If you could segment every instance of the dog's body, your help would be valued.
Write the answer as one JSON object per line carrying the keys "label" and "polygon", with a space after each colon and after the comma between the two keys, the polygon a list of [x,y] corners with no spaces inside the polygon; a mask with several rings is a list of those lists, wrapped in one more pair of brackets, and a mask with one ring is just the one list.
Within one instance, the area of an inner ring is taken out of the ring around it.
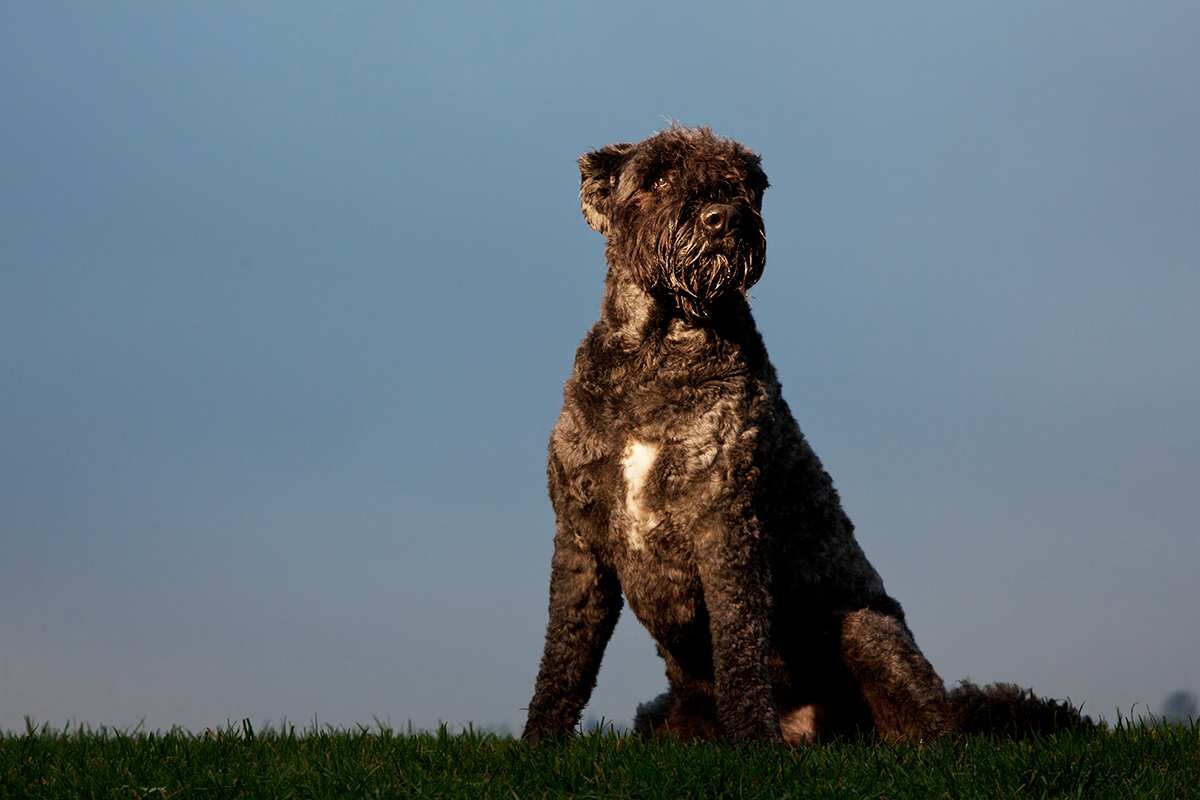
{"label": "dog's body", "polygon": [[599,663],[625,597],[665,660],[670,692],[639,709],[638,729],[709,738],[804,741],[842,732],[873,729],[888,738],[925,739],[951,730],[953,714],[942,681],[915,644],[902,612],[859,547],[834,487],[791,415],[750,313],[745,293],[761,274],[766,252],[760,202],[767,183],[756,154],[705,129],[671,128],[637,145],[613,145],[581,157],[583,211],[590,225],[607,236],[608,272],[600,320],[580,345],[550,444],[548,478],[557,517],[546,644],[524,735],[532,740],[571,732],[595,684]]}

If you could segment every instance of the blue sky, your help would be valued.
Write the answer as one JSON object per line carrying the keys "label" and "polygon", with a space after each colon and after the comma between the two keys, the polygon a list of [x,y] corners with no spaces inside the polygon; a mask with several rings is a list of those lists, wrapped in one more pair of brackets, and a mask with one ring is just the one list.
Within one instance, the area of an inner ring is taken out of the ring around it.
{"label": "blue sky", "polygon": [[[670,120],[709,125],[761,152],[773,185],[765,200],[769,259],[753,305],[791,406],[838,485],[864,545],[944,679],[1016,680],[1106,715],[1159,704],[1172,689],[1200,689],[1195,496],[1200,464],[1200,262],[1198,7],[1187,2],[957,2],[906,4],[610,4],[7,3],[0,7],[0,665],[0,729],[37,721],[203,728],[233,720],[521,724],[541,649],[552,522],[544,487],[544,449],[576,343],[598,314],[603,243],[578,214],[576,156],[590,147],[647,136]],[[648,638],[627,615],[610,646],[589,715],[623,720],[665,684]]]}

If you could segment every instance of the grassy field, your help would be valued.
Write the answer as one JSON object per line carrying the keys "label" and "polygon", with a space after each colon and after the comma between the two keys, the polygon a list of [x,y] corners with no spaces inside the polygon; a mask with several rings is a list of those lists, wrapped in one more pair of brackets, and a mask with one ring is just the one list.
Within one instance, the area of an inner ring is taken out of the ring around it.
{"label": "grassy field", "polygon": [[34,730],[0,736],[0,798],[366,798],[385,797],[408,798],[811,798],[1200,798],[1200,726],[1120,726],[1103,732],[1026,741],[998,741],[970,738],[924,746],[888,746],[867,742],[833,744],[793,751],[784,748],[689,745],[592,733],[561,744],[531,748],[511,739],[487,734],[402,734],[386,730],[255,731],[246,723],[220,731],[149,733]]}

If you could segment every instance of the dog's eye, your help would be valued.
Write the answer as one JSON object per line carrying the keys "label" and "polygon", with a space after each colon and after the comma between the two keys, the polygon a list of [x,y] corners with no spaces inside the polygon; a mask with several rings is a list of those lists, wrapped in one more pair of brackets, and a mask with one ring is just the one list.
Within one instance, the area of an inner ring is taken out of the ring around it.
{"label": "dog's eye", "polygon": [[667,175],[660,175],[652,182],[652,189],[657,191],[666,188],[669,183],[669,179]]}

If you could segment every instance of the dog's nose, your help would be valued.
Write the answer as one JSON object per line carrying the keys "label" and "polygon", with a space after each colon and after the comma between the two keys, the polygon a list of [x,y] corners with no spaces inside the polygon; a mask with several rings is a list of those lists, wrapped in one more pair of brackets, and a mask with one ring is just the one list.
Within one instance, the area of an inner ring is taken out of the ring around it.
{"label": "dog's nose", "polygon": [[729,205],[709,205],[701,212],[701,222],[708,231],[713,234],[721,234],[731,228],[735,220],[736,214],[735,209]]}

